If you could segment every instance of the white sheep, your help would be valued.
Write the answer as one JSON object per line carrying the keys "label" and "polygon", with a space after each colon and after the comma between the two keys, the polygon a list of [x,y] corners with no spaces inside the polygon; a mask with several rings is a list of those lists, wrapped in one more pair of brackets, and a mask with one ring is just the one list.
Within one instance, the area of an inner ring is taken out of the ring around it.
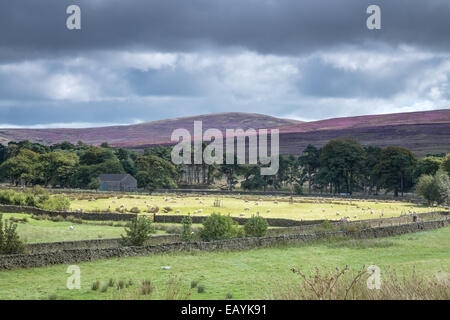
{"label": "white sheep", "polygon": [[72,225],[68,228],[71,230],[74,230],[74,227]]}

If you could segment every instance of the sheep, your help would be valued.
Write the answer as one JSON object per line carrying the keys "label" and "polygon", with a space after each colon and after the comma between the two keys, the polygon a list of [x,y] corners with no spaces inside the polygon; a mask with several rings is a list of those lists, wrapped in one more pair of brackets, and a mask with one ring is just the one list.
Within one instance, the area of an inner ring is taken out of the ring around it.
{"label": "sheep", "polygon": [[178,209],[174,212],[176,213],[180,213],[180,210]]}
{"label": "sheep", "polygon": [[247,211],[251,210],[247,207],[243,209],[246,211]]}
{"label": "sheep", "polygon": [[203,212],[203,209],[199,209],[198,212],[201,213]]}
{"label": "sheep", "polygon": [[270,213],[272,211],[269,209],[267,209],[267,213]]}
{"label": "sheep", "polygon": [[74,230],[74,227],[72,225],[68,228],[71,230]]}
{"label": "sheep", "polygon": [[243,217],[246,215],[243,213],[241,213],[240,216]]}
{"label": "sheep", "polygon": [[340,214],[340,212],[336,212],[336,216],[339,216]]}

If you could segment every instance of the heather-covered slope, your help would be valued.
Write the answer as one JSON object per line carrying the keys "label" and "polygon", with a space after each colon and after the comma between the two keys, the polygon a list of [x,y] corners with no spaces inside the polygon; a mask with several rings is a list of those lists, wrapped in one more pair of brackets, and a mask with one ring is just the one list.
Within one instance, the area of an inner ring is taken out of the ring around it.
{"label": "heather-covered slope", "polygon": [[33,142],[38,142],[46,144],[52,144],[58,142],[68,141],[74,143],[80,140],[88,144],[100,144],[105,141],[114,146],[135,146],[166,143],[170,142],[170,138],[173,130],[180,128],[184,128],[193,132],[193,126],[194,120],[202,120],[204,130],[211,128],[216,128],[224,131],[228,128],[240,128],[245,129],[252,128],[257,129],[262,128],[277,127],[299,123],[299,121],[286,119],[281,119],[269,116],[259,114],[241,113],[219,113],[217,114],[196,116],[154,121],[133,125],[92,128],[74,129],[0,129],[0,143],[6,143],[9,141],[29,140]]}
{"label": "heather-covered slope", "polygon": [[239,113],[226,113],[153,121],[135,125],[77,129],[0,129],[0,142],[27,140],[49,144],[57,142],[68,141],[75,143],[79,140],[91,144],[99,144],[105,141],[114,146],[121,146],[133,148],[142,148],[146,146],[170,143],[170,138],[172,131],[178,128],[183,128],[193,131],[194,120],[203,120],[203,130],[210,128],[216,128],[221,130],[237,128],[248,129],[272,128],[276,127],[280,129],[280,151],[284,154],[300,154],[309,143],[319,147],[332,139],[337,138],[354,137],[364,145],[370,145],[384,147],[391,145],[404,147],[411,150],[419,156],[429,153],[450,152],[450,109],[433,111],[364,116],[330,119],[311,122],[303,122],[257,114]]}

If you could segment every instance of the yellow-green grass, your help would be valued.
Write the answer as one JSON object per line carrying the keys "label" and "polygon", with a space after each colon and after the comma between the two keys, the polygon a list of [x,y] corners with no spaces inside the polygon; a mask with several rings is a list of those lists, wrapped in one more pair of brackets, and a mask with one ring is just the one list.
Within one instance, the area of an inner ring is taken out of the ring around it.
{"label": "yellow-green grass", "polygon": [[[27,243],[57,242],[68,241],[82,240],[101,239],[120,238],[121,234],[125,234],[124,227],[120,226],[99,225],[95,225],[92,223],[105,223],[105,221],[90,221],[82,224],[78,224],[68,221],[55,222],[48,220],[36,220],[31,218],[31,215],[27,214],[19,214],[3,213],[3,220],[8,219],[12,217],[21,219],[26,217],[29,221],[25,222],[19,222],[17,230],[20,237]],[[155,234],[163,234],[166,232],[158,230]],[[70,225],[74,227],[72,231]]]}
{"label": "yellow-green grass", "polygon": [[[394,270],[400,274],[410,275],[413,269],[419,274],[431,279],[439,272],[450,272],[449,244],[450,240],[450,227],[436,230],[382,239],[364,240],[362,247],[354,246],[355,240],[340,241],[332,243],[322,242],[294,246],[265,248],[230,252],[225,251],[209,252],[156,254],[146,257],[135,257],[103,260],[78,264],[81,271],[81,290],[68,290],[66,286],[68,265],[62,265],[20,270],[0,271],[0,299],[46,299],[50,296],[67,299],[109,299],[118,297],[118,291],[110,288],[105,293],[91,290],[92,283],[97,280],[105,284],[110,278],[117,280],[133,280],[135,284],[144,279],[151,280],[155,287],[156,294],[163,292],[170,275],[181,279],[183,290],[187,291],[192,280],[197,281],[206,288],[204,293],[192,292],[191,299],[224,299],[229,292],[234,299],[258,299],[270,296],[270,288],[288,282],[299,281],[298,277],[289,270],[294,267],[306,273],[312,272],[316,266],[324,271],[347,265],[354,270],[374,264],[381,268],[382,281],[389,281],[383,277],[388,269]],[[121,297],[134,297],[136,285],[122,291]],[[170,270],[161,269],[162,266],[171,266]]]}
{"label": "yellow-green grass", "polygon": [[[183,196],[170,195],[166,196],[135,196],[131,198],[125,196],[119,199],[113,197],[105,199],[87,200],[71,200],[71,210],[96,211],[102,211],[109,210],[113,212],[122,205],[129,210],[135,206],[143,212],[147,211],[148,206],[158,206],[160,209],[159,213],[163,213],[162,208],[167,207],[174,209],[167,214],[182,215],[209,215],[214,212],[239,217],[250,217],[258,213],[262,216],[268,218],[282,218],[300,220],[318,220],[323,219],[336,220],[346,216],[353,220],[394,217],[410,213],[421,213],[446,209],[442,208],[431,208],[412,203],[396,201],[389,202],[383,201],[367,201],[361,200],[355,201],[334,199],[306,198],[296,197],[294,203],[290,203],[288,198],[271,197],[267,196],[255,197],[247,197]],[[223,207],[214,207],[215,198],[222,200]]]}

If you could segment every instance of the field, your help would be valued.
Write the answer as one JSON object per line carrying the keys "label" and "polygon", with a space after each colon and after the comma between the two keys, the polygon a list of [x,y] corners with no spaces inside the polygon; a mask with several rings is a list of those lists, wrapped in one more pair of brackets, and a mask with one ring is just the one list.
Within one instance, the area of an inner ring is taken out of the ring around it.
{"label": "field", "polygon": [[[178,279],[184,293],[189,291],[191,281],[196,281],[206,289],[202,294],[193,289],[189,298],[198,299],[224,299],[228,293],[234,299],[261,299],[269,298],[278,290],[289,284],[295,284],[298,279],[289,269],[293,267],[298,268],[307,273],[311,272],[316,266],[324,270],[330,270],[337,266],[342,267],[348,265],[354,269],[361,269],[362,265],[375,264],[381,268],[382,275],[390,268],[401,274],[411,274],[415,267],[416,272],[432,279],[439,273],[450,271],[449,245],[450,241],[450,227],[437,230],[389,238],[356,242],[349,240],[334,242],[322,242],[296,246],[265,248],[236,252],[212,252],[159,254],[146,257],[138,257],[104,260],[79,264],[81,271],[81,290],[66,290],[67,273],[67,265],[62,265],[22,270],[0,271],[0,299],[46,299],[50,298],[65,299],[118,299],[135,298],[136,284],[145,279],[150,280],[155,286],[154,298],[163,297],[169,277]],[[92,283],[97,280],[105,284],[109,279],[120,280],[133,280],[134,285],[121,291],[110,287],[106,292],[91,290]],[[161,269],[162,266],[171,266],[170,270]]]}
{"label": "field", "polygon": [[[115,224],[121,226],[113,226],[107,225],[108,221],[83,221],[83,224],[78,224],[67,221],[56,222],[48,220],[36,220],[31,218],[31,215],[25,214],[15,214],[3,213],[3,219],[9,219],[12,217],[18,219],[28,218],[26,223],[20,222],[17,229],[20,237],[27,243],[56,242],[82,240],[120,238],[120,234],[124,234],[124,226],[125,222],[115,222]],[[158,230],[156,234],[163,234],[164,232]],[[74,227],[72,231],[70,225]]]}
{"label": "field", "polygon": [[[399,216],[403,214],[429,212],[435,210],[443,210],[443,208],[431,208],[406,202],[368,201],[361,200],[355,201],[335,199],[295,197],[295,203],[289,203],[289,197],[277,197],[263,196],[259,197],[229,196],[192,196],[180,195],[130,196],[102,198],[106,195],[98,195],[97,199],[93,193],[88,199],[74,196],[71,202],[71,209],[75,211],[80,209],[86,212],[91,211],[112,211],[121,206],[129,210],[134,207],[138,207],[144,213],[151,207],[158,206],[161,214],[164,207],[170,207],[171,211],[167,214],[192,215],[209,215],[214,212],[239,217],[250,217],[257,214],[267,218],[282,218],[300,220],[315,220],[322,219],[337,220],[343,217],[348,217],[348,220],[357,220],[377,218],[386,218]],[[222,207],[213,207],[216,199],[222,200]]]}

